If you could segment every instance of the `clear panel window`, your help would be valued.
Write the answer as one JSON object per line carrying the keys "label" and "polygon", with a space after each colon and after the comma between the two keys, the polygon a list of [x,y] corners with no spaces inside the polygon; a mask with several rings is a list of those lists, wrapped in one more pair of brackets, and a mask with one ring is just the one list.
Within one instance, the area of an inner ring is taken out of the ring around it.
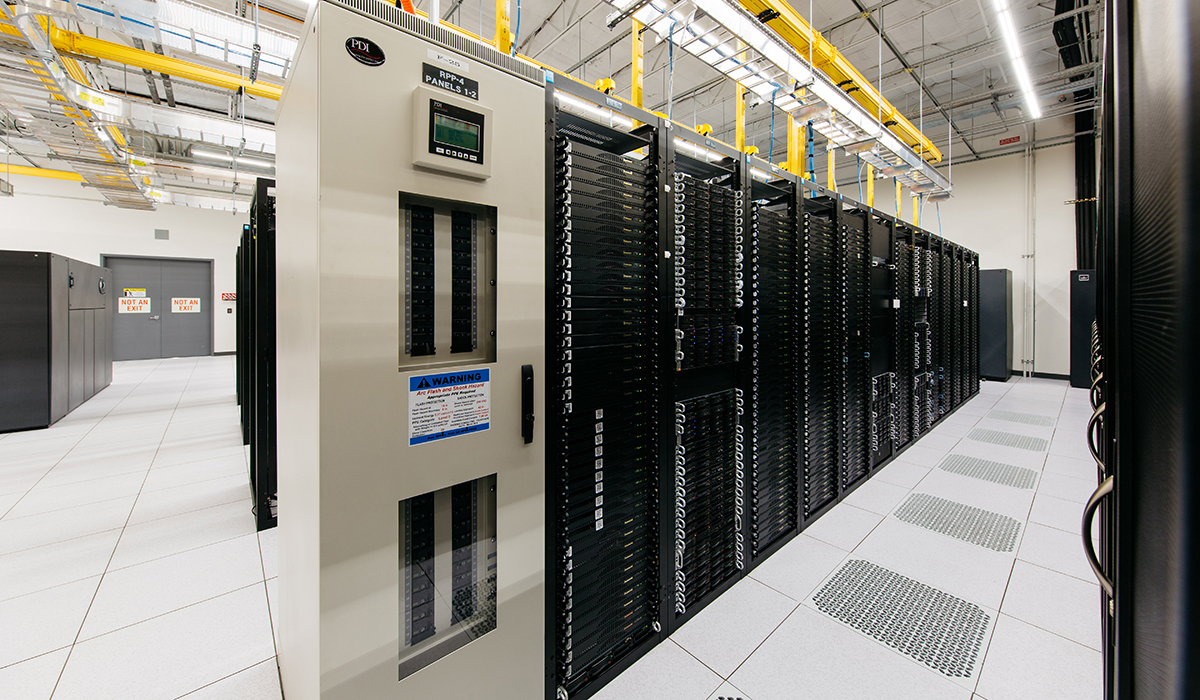
{"label": "clear panel window", "polygon": [[399,679],[405,678],[496,628],[496,478],[495,474],[407,499],[399,503],[399,527],[401,590],[401,638]]}

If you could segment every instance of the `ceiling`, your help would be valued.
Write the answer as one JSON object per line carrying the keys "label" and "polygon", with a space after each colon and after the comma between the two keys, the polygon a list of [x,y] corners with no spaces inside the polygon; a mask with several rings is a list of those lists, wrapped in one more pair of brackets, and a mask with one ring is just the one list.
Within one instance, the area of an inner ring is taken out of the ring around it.
{"label": "ceiling", "polygon": [[[35,81],[47,82],[32,69],[30,27],[13,19],[18,10],[53,15],[58,28],[245,76],[254,42],[261,44],[258,85],[282,85],[309,4],[304,0],[260,0],[255,30],[255,5],[244,0],[41,0],[11,5],[0,35],[0,121],[0,161],[16,166],[79,172],[116,205],[152,209],[158,202],[245,211],[255,177],[273,173],[275,100],[224,86],[129,66],[115,60],[70,54],[82,72],[79,82],[123,104],[121,118],[109,118],[95,110],[83,116],[108,128],[86,129],[88,121],[34,91]],[[1029,134],[1016,146],[1000,147],[1000,136],[1024,132],[1030,121],[999,29],[993,0],[810,0],[795,7],[949,157],[958,162],[997,155],[1029,145]],[[520,5],[519,52],[588,82],[613,77],[618,95],[630,97],[630,20],[606,26],[613,6],[597,0],[525,0]],[[1055,3],[1008,0],[1046,121],[1092,107],[1094,102],[1076,103],[1073,91],[1094,84],[1101,23],[1093,5],[1072,11],[1079,36],[1087,36],[1081,67],[1065,70],[1053,32]],[[718,139],[733,142],[733,83],[687,52],[676,50],[671,70],[668,46],[646,33],[645,106],[664,113],[671,93],[673,119],[688,125],[711,124]],[[747,116],[747,142],[780,162],[786,153],[784,115],[752,100]],[[444,19],[488,38],[494,33],[494,0],[440,0]],[[855,178],[854,162],[843,157],[838,179]],[[52,138],[66,126],[73,132],[68,142]],[[510,10],[515,28],[519,0],[511,0]],[[429,0],[417,0],[418,9],[427,9]],[[125,143],[118,148],[105,134]]]}

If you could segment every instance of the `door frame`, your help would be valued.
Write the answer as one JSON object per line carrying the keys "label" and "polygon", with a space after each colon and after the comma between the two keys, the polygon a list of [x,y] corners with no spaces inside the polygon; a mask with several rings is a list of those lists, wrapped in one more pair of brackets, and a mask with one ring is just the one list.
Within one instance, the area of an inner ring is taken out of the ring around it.
{"label": "door frame", "polygon": [[215,328],[216,310],[213,299],[215,298],[215,260],[211,258],[204,258],[118,254],[101,253],[100,258],[101,267],[110,268],[109,260],[113,258],[158,261],[198,262],[207,263],[209,270],[209,296],[210,300],[209,349],[208,356],[215,356]]}

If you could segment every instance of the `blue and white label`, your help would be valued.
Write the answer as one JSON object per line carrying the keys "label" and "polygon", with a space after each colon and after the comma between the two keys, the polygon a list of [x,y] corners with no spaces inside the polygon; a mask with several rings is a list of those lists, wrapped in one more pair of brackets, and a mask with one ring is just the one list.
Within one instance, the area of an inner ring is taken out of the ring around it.
{"label": "blue and white label", "polygon": [[490,368],[435,374],[413,376],[409,378],[409,442],[411,446],[488,430],[490,426]]}

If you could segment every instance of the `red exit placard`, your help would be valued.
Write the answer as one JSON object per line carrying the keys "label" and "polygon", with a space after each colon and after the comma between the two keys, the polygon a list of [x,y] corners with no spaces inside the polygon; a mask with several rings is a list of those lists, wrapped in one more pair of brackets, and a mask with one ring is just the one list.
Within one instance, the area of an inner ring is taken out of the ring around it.
{"label": "red exit placard", "polygon": [[1020,135],[999,140],[999,145],[1001,146],[1020,142]]}

